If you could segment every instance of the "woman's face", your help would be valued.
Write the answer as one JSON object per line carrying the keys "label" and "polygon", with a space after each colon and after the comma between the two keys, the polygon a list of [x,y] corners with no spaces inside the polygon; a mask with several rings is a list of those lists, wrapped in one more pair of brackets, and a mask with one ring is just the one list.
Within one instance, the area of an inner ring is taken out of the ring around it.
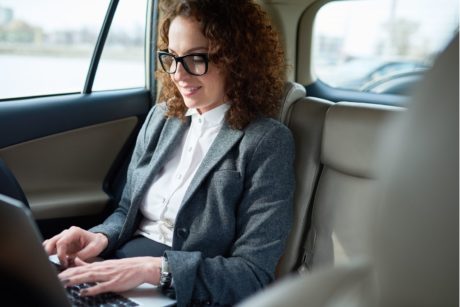
{"label": "woman's face", "polygon": [[[175,73],[171,75],[171,79],[177,87],[181,94],[185,103],[188,108],[196,108],[200,113],[204,113],[224,103],[225,101],[225,88],[224,90],[225,78],[223,72],[215,63],[209,62],[207,74],[196,76],[189,74],[180,62]],[[194,19],[180,16],[173,19],[170,26],[168,36],[169,40],[168,51],[176,56],[183,56],[192,53],[207,53],[208,49],[208,39],[202,34],[200,23]]]}

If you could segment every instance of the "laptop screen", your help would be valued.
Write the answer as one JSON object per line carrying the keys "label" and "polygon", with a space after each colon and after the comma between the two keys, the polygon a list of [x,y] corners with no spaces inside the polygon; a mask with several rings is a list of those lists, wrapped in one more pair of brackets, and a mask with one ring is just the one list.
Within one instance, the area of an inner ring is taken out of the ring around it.
{"label": "laptop screen", "polygon": [[1,248],[0,257],[0,285],[4,286],[1,291],[2,293],[2,304],[9,300],[14,305],[28,305],[28,302],[34,302],[31,306],[35,305],[40,306],[70,306],[66,293],[57,276],[57,272],[48,259],[48,257],[41,244],[42,240],[41,236],[29,210],[20,202],[4,195],[0,194],[0,244]]}

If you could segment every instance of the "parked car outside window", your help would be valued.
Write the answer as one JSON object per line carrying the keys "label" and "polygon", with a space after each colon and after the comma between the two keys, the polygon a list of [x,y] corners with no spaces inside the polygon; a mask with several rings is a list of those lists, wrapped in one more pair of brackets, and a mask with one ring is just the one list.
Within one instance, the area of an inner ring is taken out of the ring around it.
{"label": "parked car outside window", "polygon": [[[402,94],[407,95],[410,91],[413,81],[417,81],[424,71],[431,67],[433,60],[446,45],[457,31],[458,20],[458,3],[454,0],[442,0],[443,4],[427,0],[395,0],[389,1],[377,0],[375,1],[334,1],[327,4],[320,9],[315,20],[313,39],[313,66],[316,76],[322,81],[332,87],[356,91],[364,91],[376,93]],[[395,77],[399,74],[411,74],[413,78]],[[391,85],[384,86],[380,84],[391,81]],[[457,7],[457,10],[452,10],[451,7]]]}

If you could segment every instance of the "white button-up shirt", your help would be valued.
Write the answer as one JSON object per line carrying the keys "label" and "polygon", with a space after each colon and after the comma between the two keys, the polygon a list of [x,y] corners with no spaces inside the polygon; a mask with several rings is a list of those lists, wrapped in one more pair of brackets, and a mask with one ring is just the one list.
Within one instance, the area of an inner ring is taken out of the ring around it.
{"label": "white button-up shirt", "polygon": [[184,136],[179,146],[175,150],[169,160],[154,178],[140,207],[140,209],[144,217],[137,233],[155,241],[171,246],[174,226],[177,214],[180,208],[187,189],[199,166],[221,128],[225,118],[225,112],[231,107],[227,104],[223,104],[201,115],[196,109],[189,109],[185,116],[191,116],[191,124]]}

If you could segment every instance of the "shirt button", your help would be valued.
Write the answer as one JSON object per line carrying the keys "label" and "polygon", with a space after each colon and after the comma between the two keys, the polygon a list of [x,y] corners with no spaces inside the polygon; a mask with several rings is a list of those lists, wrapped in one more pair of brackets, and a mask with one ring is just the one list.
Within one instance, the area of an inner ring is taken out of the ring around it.
{"label": "shirt button", "polygon": [[189,147],[188,150],[188,152],[191,152],[193,148],[194,147]]}
{"label": "shirt button", "polygon": [[182,174],[179,174],[177,177],[178,180],[181,180],[182,178]]}
{"label": "shirt button", "polygon": [[198,118],[198,123],[202,124],[200,123],[202,123],[202,119],[200,118]]}

